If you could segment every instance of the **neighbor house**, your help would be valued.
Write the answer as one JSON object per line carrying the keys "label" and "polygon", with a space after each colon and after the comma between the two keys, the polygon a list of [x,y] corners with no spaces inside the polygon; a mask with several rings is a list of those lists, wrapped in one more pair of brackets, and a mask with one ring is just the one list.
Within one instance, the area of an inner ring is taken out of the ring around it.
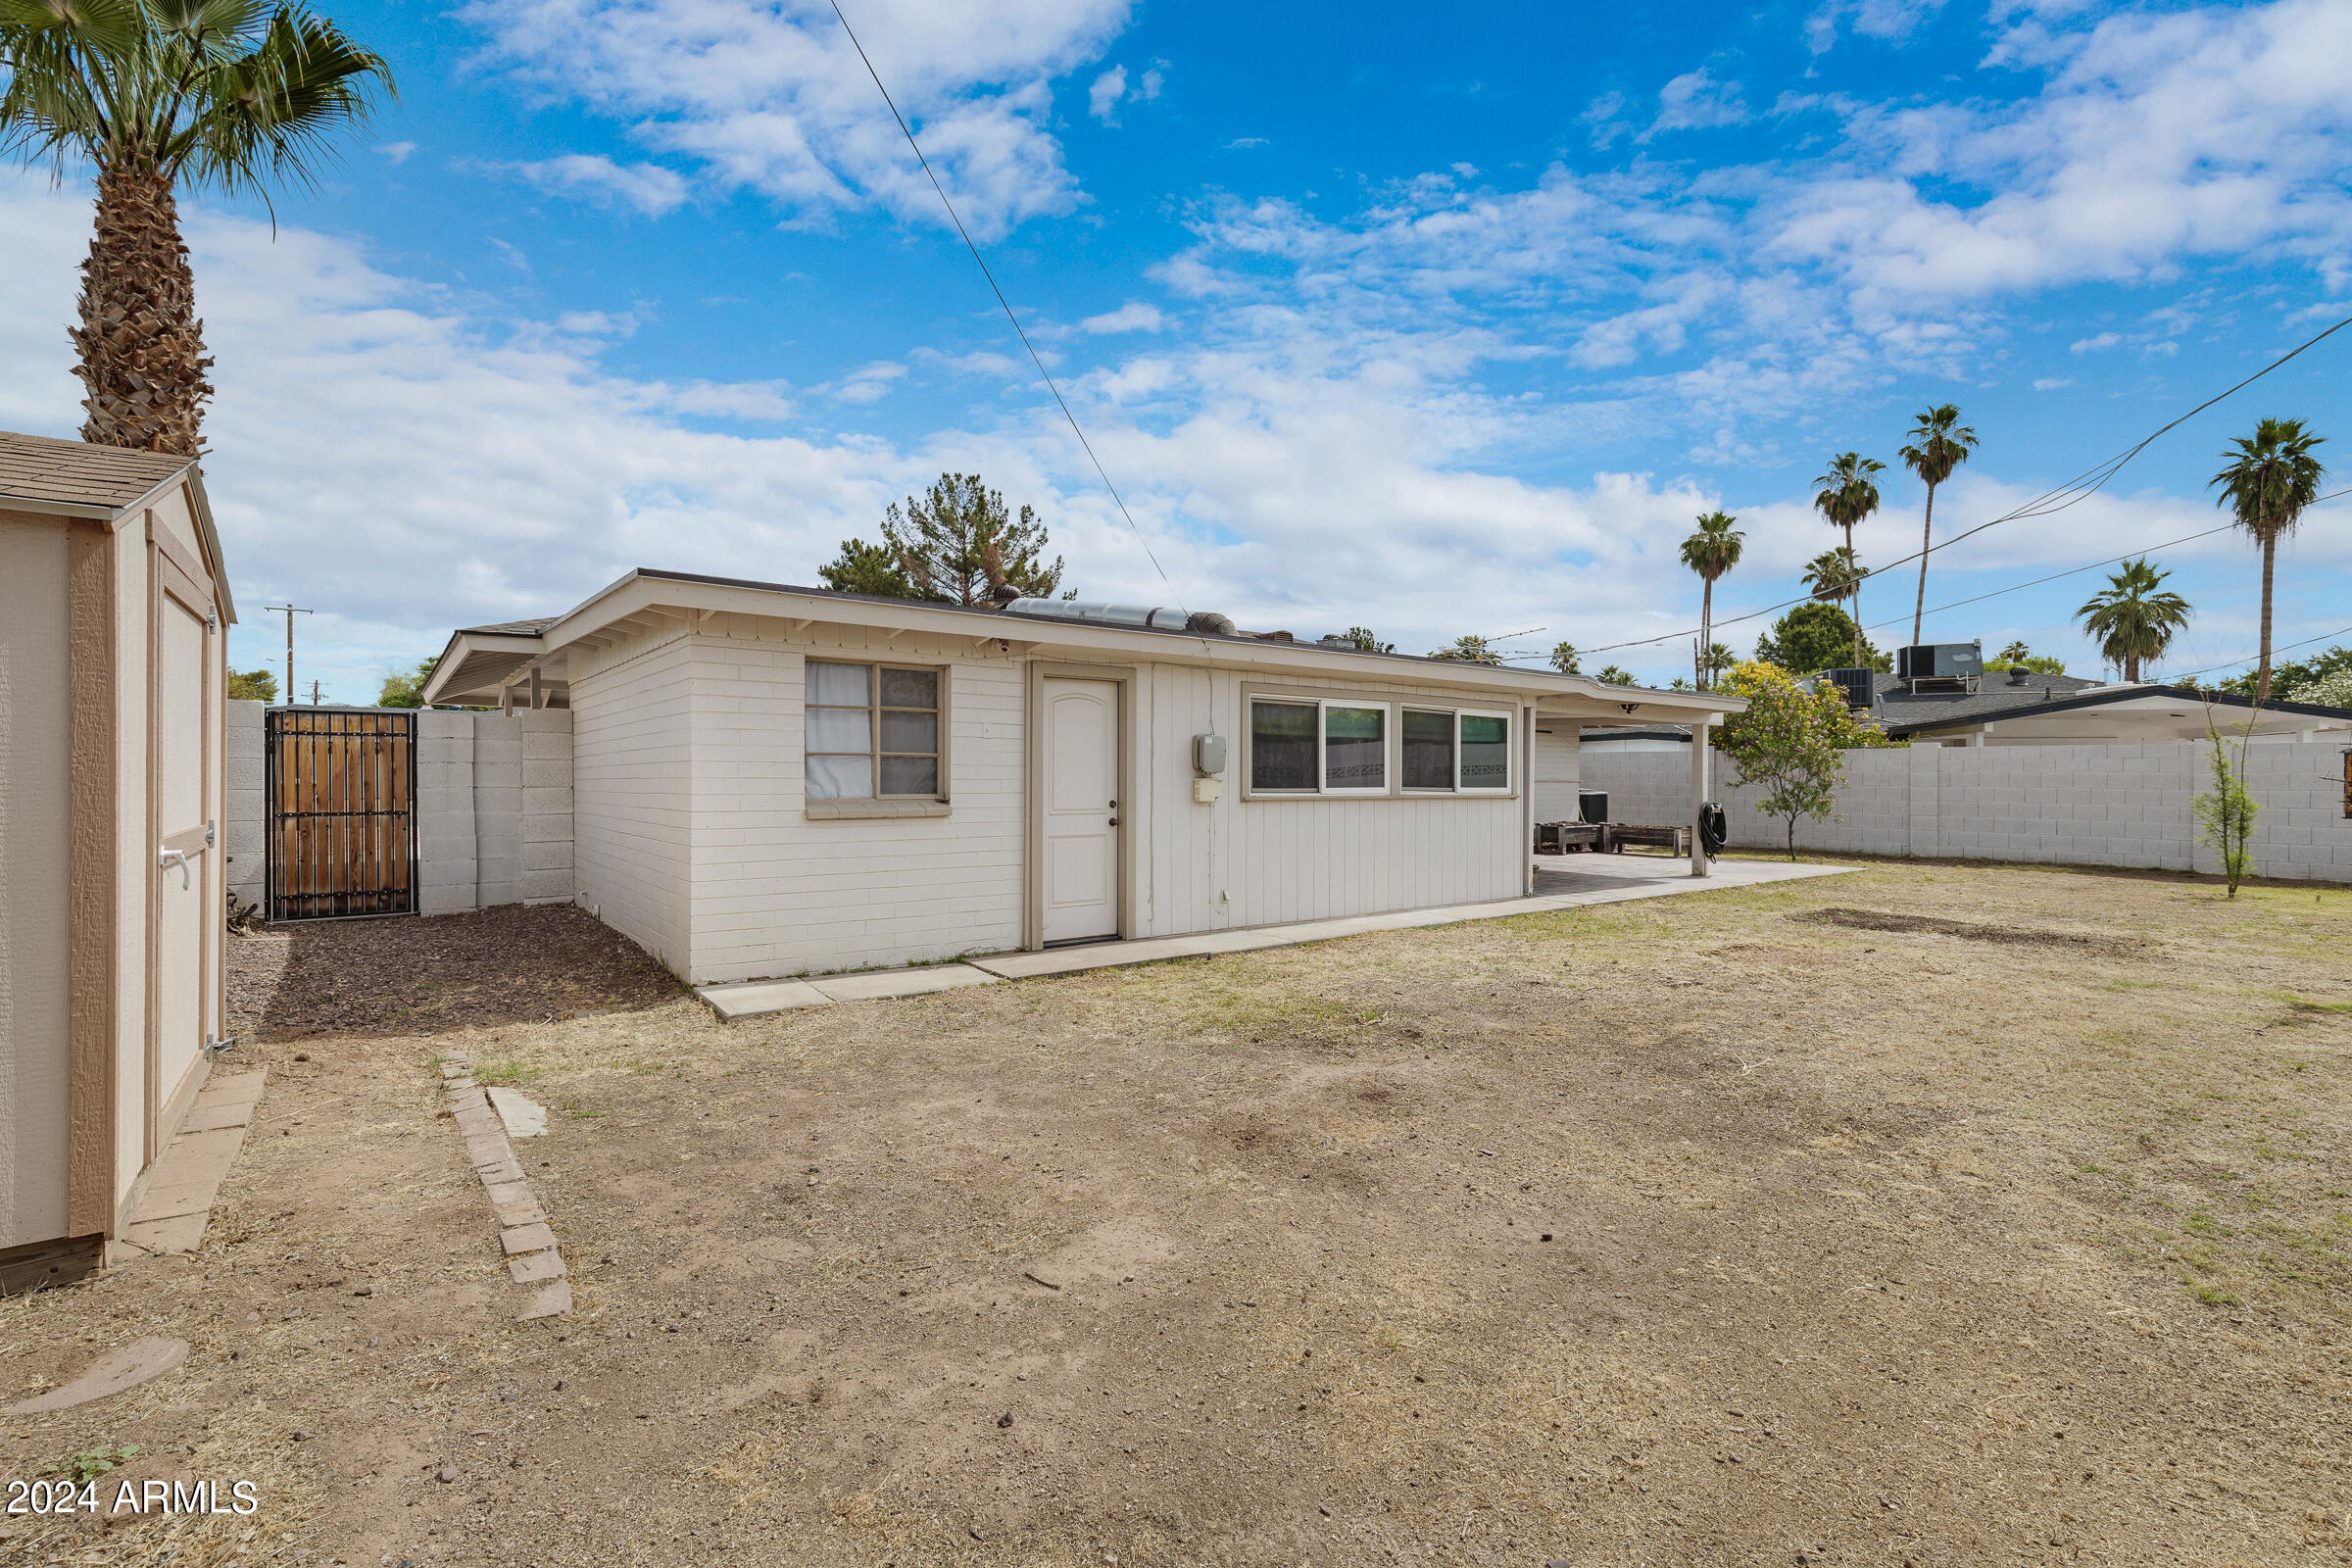
{"label": "neighbor house", "polygon": [[1067,943],[1176,935],[1517,898],[1530,889],[1533,823],[1577,816],[1579,726],[1634,713],[1706,723],[1743,706],[1734,697],[1609,687],[1580,676],[1367,652],[1343,643],[1239,631],[1221,614],[1031,600],[978,609],[641,568],[561,616],[458,630],[427,682],[427,703],[570,710],[570,787],[546,799],[570,810],[572,898],[695,984],[922,961]]}
{"label": "neighbor house", "polygon": [[224,635],[234,614],[201,479],[193,460],[0,432],[0,1289],[12,1290],[86,1269],[122,1231],[155,1159],[179,1126],[223,1030],[221,818]]}

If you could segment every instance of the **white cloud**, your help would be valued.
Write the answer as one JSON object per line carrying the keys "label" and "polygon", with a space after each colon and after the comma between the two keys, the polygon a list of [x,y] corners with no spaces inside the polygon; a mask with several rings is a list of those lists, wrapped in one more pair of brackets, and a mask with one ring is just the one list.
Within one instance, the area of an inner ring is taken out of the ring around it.
{"label": "white cloud", "polygon": [[380,155],[386,158],[389,163],[396,167],[404,163],[416,151],[416,143],[405,140],[381,145],[373,149]]}
{"label": "white cloud", "polygon": [[888,395],[895,383],[906,376],[906,367],[902,364],[884,361],[866,365],[823,390],[837,402],[855,405],[872,404]]}
{"label": "white cloud", "polygon": [[2046,391],[2062,389],[2074,385],[2076,380],[2072,377],[2047,377],[2036,378],[2031,383],[2034,391]]}
{"label": "white cloud", "polygon": [[[520,0],[513,5],[472,4],[462,15],[488,37],[487,60],[558,101],[575,101],[622,122],[649,148],[700,162],[714,183],[758,189],[804,222],[843,210],[877,206],[918,222],[944,221],[937,201],[831,7],[792,0]],[[1051,129],[1054,80],[1098,55],[1126,24],[1130,0],[1013,0],[979,8],[934,0],[878,0],[858,10],[865,50],[975,233],[990,237],[1032,216],[1068,211],[1080,198]]]}
{"label": "white cloud", "polygon": [[1920,24],[1941,11],[1943,0],[1830,0],[1806,18],[1805,32],[1809,48],[1816,55],[1827,53],[1837,42],[1841,27],[1849,26],[1858,35],[1899,44],[1909,39]]}
{"label": "white cloud", "polygon": [[510,172],[545,189],[577,196],[600,205],[625,205],[649,217],[662,217],[684,203],[688,195],[687,182],[672,170],[648,162],[622,166],[606,156],[572,154],[546,161],[508,166]]}
{"label": "white cloud", "polygon": [[1708,69],[1704,68],[1673,77],[1659,93],[1660,112],[1653,123],[1636,139],[1644,143],[1660,133],[1685,129],[1711,128],[1744,123],[1750,117],[1740,82],[1717,80]]}
{"label": "white cloud", "polygon": [[1085,318],[1080,324],[1087,333],[1102,335],[1139,331],[1159,332],[1163,323],[1161,313],[1149,303],[1130,301],[1115,311]]}
{"label": "white cloud", "polygon": [[1124,65],[1113,67],[1097,77],[1089,92],[1089,112],[1093,117],[1105,122],[1115,124],[1114,112],[1116,105],[1126,92],[1127,75]]}
{"label": "white cloud", "polygon": [[2077,340],[2069,345],[2069,351],[2077,356],[2106,350],[2123,342],[2122,334],[2112,331],[2103,331],[2097,334]]}

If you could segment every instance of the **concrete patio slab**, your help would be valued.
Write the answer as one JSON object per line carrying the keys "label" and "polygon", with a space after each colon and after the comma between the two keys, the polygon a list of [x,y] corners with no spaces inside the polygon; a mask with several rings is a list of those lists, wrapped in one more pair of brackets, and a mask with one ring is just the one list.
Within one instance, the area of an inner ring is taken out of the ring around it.
{"label": "concrete patio slab", "polygon": [[918,968],[819,977],[808,983],[831,1002],[877,1000],[928,994],[960,987],[1000,983],[998,977],[964,964],[942,964]]}
{"label": "concrete patio slab", "polygon": [[1655,857],[1593,856],[1594,867],[1561,865],[1549,857],[1536,867],[1537,894],[1527,898],[1223,932],[1101,944],[974,959],[971,966],[1010,980],[1331,940],[1374,931],[1422,928],[1643,899],[1675,896],[1846,873],[1850,866],[1717,860],[1706,878],[1691,877],[1687,859]]}
{"label": "concrete patio slab", "polygon": [[148,1252],[187,1252],[200,1246],[216,1197],[243,1143],[267,1077],[263,1070],[212,1077],[197,1093],[179,1130],[157,1160],[138,1202],[120,1238]]}
{"label": "concrete patio slab", "polygon": [[728,1021],[801,1007],[827,1004],[832,1001],[812,985],[800,981],[776,980],[729,983],[697,988],[697,995]]}
{"label": "concrete patio slab", "polygon": [[728,1021],[807,1006],[921,995],[965,986],[1318,942],[1376,931],[1421,928],[1642,899],[1666,897],[1845,873],[1850,866],[1716,860],[1707,878],[1691,877],[1685,858],[1613,855],[1545,858],[1535,866],[1535,895],[1519,899],[1227,931],[1101,943],[1046,951],[1008,954],[954,964],[791,980],[735,982],[697,988],[697,995]]}
{"label": "concrete patio slab", "polygon": [[143,1338],[107,1354],[66,1384],[6,1407],[0,1414],[19,1416],[38,1414],[70,1408],[132,1389],[174,1370],[185,1362],[190,1348],[189,1341],[177,1338]]}

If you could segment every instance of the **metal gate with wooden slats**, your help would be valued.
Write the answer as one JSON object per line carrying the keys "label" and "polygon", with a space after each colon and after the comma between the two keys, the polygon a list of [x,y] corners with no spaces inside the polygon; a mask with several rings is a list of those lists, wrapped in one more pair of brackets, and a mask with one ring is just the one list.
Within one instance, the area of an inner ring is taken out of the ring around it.
{"label": "metal gate with wooden slats", "polygon": [[416,911],[417,851],[416,828],[416,716],[414,712],[325,708],[281,708],[267,712],[269,919],[273,920],[403,914]]}

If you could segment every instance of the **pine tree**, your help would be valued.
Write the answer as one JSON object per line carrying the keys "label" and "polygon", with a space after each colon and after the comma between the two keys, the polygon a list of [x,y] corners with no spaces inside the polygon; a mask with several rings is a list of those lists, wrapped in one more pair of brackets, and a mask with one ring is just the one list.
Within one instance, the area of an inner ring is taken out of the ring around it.
{"label": "pine tree", "polygon": [[1016,519],[1009,515],[1001,493],[988,488],[977,474],[943,473],[927,493],[888,507],[883,525],[884,540],[919,598],[967,606],[988,605],[996,589],[1010,586],[1029,598],[1051,598],[1059,584],[1064,563],[1056,556],[1049,566],[1042,559],[1049,543],[1045,525],[1030,506],[1023,504]]}

